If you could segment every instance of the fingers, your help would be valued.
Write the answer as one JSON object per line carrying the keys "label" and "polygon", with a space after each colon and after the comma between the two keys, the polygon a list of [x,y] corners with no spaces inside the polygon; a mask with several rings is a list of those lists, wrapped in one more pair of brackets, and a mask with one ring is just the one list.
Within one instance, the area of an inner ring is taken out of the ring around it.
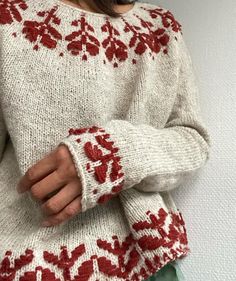
{"label": "fingers", "polygon": [[31,195],[33,199],[38,200],[42,200],[52,192],[56,191],[67,183],[67,179],[61,174],[60,170],[55,170],[55,171],[44,178],[40,181],[33,185],[30,190]]}
{"label": "fingers", "polygon": [[22,177],[18,183],[17,187],[17,191],[20,193],[24,192],[30,189],[32,185],[54,171],[57,167],[57,163],[55,160],[55,150],[52,151],[52,152],[47,155],[41,160],[39,161],[28,169],[24,176]]}
{"label": "fingers", "polygon": [[40,181],[58,168],[58,174],[61,174],[63,177],[68,178],[78,177],[77,174],[76,169],[69,151],[65,145],[60,145],[41,160],[29,168],[25,174],[20,180],[17,187],[17,191],[20,193],[24,192],[30,189],[35,183]]}
{"label": "fingers", "polygon": [[68,205],[59,213],[55,215],[52,215],[42,222],[42,226],[52,226],[57,225],[71,218],[81,211],[81,196],[78,196]]}
{"label": "fingers", "polygon": [[62,188],[59,192],[44,203],[41,206],[43,213],[47,215],[52,215],[57,213],[67,206],[73,200],[78,196],[81,194],[81,190],[79,181],[75,180],[74,180]]}
{"label": "fingers", "polygon": [[52,221],[52,224],[58,224],[73,216],[81,211],[81,184],[72,158],[68,148],[64,145],[59,145],[59,146],[27,170],[24,176],[19,181],[17,189],[19,193],[30,190],[33,199],[43,201],[42,211],[49,216],[47,220]]}

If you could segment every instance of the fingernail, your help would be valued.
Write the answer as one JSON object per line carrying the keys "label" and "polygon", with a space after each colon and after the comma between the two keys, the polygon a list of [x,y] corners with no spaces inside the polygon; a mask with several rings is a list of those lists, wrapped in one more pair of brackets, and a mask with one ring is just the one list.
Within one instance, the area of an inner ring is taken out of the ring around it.
{"label": "fingernail", "polygon": [[42,226],[50,226],[52,224],[48,221],[43,221],[42,224]]}

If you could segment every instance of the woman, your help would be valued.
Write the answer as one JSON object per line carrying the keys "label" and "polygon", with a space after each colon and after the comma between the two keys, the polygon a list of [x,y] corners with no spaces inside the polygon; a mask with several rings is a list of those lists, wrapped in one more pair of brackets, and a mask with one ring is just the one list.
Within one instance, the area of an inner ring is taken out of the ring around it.
{"label": "woman", "polygon": [[140,280],[185,280],[176,262],[190,253],[184,219],[169,192],[183,183],[185,179],[195,174],[209,160],[210,136],[201,116],[198,98],[198,92],[190,55],[184,40],[181,25],[170,11],[157,5],[136,2],[125,4],[102,0],[85,1],[51,0],[38,1],[32,0],[0,0],[0,88],[0,195],[1,201],[0,224],[0,280]]}

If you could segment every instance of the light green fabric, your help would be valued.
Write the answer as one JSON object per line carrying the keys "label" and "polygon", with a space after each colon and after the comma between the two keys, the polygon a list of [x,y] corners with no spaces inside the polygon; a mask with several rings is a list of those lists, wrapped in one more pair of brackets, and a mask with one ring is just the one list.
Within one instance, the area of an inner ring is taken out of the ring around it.
{"label": "light green fabric", "polygon": [[185,281],[185,279],[181,270],[176,261],[174,261],[172,262],[167,264],[163,267],[156,273],[144,281]]}

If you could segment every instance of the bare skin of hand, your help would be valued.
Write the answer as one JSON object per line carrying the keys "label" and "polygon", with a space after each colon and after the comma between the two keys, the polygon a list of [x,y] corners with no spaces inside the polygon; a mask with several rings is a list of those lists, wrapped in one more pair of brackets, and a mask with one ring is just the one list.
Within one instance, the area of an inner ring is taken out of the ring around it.
{"label": "bare skin of hand", "polygon": [[[42,226],[52,226],[57,225],[69,219],[81,211],[81,183],[79,178],[69,150],[66,145],[60,144],[57,148],[47,155],[42,159],[28,169],[17,185],[17,191],[20,193],[27,191],[29,191],[32,198],[38,202],[42,202],[41,208],[47,219],[42,222]],[[48,221],[48,225],[44,223]]]}

